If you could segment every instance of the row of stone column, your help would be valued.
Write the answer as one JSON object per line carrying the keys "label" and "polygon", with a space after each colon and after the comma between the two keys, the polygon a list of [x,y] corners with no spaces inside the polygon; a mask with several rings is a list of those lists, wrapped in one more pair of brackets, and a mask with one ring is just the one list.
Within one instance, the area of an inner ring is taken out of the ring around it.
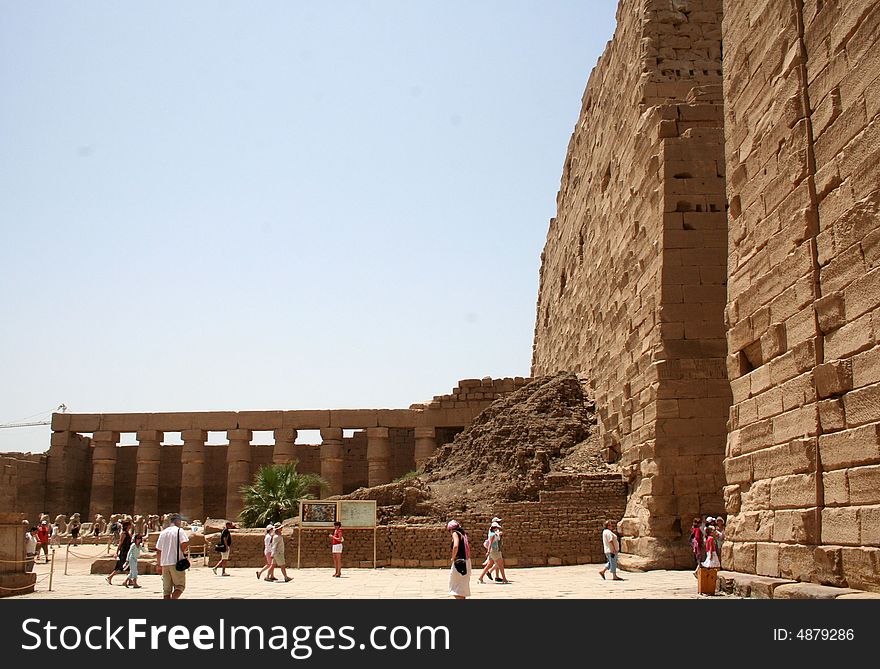
{"label": "row of stone column", "polygon": [[[205,445],[208,434],[202,430],[186,430],[181,432],[183,443],[181,458],[182,468],[180,512],[188,518],[204,518],[204,499]],[[164,434],[153,430],[136,432],[138,446],[136,458],[137,466],[133,514],[160,513],[158,506],[161,444]],[[102,431],[93,433],[92,481],[89,517],[113,512],[116,459],[120,432]],[[227,430],[227,518],[236,518],[242,509],[241,487],[251,484],[252,431],[244,429]],[[322,496],[343,494],[344,441],[342,428],[321,428],[320,475],[329,484]],[[391,443],[389,427],[367,428],[368,485],[373,486],[391,482]],[[293,461],[297,430],[286,428],[274,430],[273,464],[281,464]],[[436,430],[432,427],[417,427],[415,431],[415,463],[418,469],[436,449]]]}

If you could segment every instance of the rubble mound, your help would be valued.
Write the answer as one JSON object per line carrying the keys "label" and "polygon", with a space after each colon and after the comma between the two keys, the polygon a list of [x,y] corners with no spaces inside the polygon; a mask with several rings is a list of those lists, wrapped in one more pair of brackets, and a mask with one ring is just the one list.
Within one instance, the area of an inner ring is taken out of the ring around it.
{"label": "rubble mound", "polygon": [[552,472],[581,473],[612,471],[603,459],[597,439],[592,435],[595,422],[593,402],[585,395],[582,383],[575,373],[560,373],[534,380],[519,390],[494,402],[475,418],[472,424],[434,454],[417,476],[373,488],[363,488],[342,497],[350,499],[376,499],[381,522],[425,522],[441,520],[452,514],[463,512],[489,513],[493,505],[499,502],[537,500],[546,475]]}

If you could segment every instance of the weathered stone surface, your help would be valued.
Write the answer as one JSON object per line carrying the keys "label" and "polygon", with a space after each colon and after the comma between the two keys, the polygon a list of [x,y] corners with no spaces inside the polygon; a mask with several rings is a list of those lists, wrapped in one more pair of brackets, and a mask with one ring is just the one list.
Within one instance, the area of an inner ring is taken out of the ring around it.
{"label": "weathered stone surface", "polygon": [[856,590],[848,588],[841,588],[822,585],[811,583],[792,583],[777,586],[773,591],[773,599],[835,599],[844,595],[853,595],[862,594]]}

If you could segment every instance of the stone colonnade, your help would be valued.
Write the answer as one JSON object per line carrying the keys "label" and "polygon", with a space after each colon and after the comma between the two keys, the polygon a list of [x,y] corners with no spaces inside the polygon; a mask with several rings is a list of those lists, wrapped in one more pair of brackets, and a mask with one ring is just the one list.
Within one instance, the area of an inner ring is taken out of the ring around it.
{"label": "stone colonnade", "polygon": [[[522,377],[498,379],[463,379],[450,394],[435,396],[430,402],[412,405],[409,409],[360,409],[94,414],[53,414],[53,435],[46,468],[46,505],[52,512],[87,511],[88,518],[120,512],[144,515],[177,510],[189,518],[202,518],[223,511],[228,518],[236,518],[242,507],[240,489],[251,482],[253,473],[261,464],[308,460],[304,470],[318,472],[329,485],[323,496],[342,494],[345,486],[388,484],[401,468],[401,456],[418,468],[457,431],[469,426],[477,415],[494,401],[523,387],[532,379]],[[321,444],[312,447],[294,443],[302,430],[320,430]],[[225,463],[221,451],[206,446],[210,433],[226,434]],[[275,441],[271,446],[253,445],[254,433],[271,431]],[[136,434],[135,452],[119,445],[122,434]],[[167,433],[180,434],[182,445],[163,443]],[[401,450],[401,432],[407,435],[405,456]],[[344,430],[357,431],[356,438],[344,437]]]}
{"label": "stone colonnade", "polygon": [[[188,518],[204,518],[205,452],[208,431],[198,429],[181,431],[183,443],[181,458],[180,512]],[[159,513],[159,479],[163,431],[137,431],[137,465],[133,514]],[[98,431],[93,434],[91,489],[89,519],[100,513],[106,515],[113,507],[116,466],[120,432]],[[226,517],[235,518],[243,508],[239,490],[251,482],[252,445],[253,431],[245,429],[226,430],[227,440]],[[343,494],[343,428],[320,428],[320,476],[329,483],[324,496]],[[391,482],[390,466],[391,446],[389,427],[367,428],[367,463],[370,487]],[[299,433],[295,428],[274,429],[273,464],[283,464],[294,460],[294,445]],[[436,447],[436,427],[416,428],[416,461],[418,467],[432,455]]]}
{"label": "stone colonnade", "polygon": [[[249,421],[236,420],[234,426],[221,431],[213,414],[188,414],[186,421],[175,420],[175,414],[108,414],[96,415],[59,414],[53,426],[67,428],[55,431],[55,442],[89,442],[87,428],[110,425],[117,429],[92,429],[90,443],[90,471],[80,487],[88,487],[88,517],[122,511],[145,515],[169,511],[160,507],[160,479],[162,465],[170,456],[166,448],[180,448],[179,511],[188,518],[204,518],[207,514],[205,498],[209,484],[207,443],[210,432],[224,432],[227,439],[225,469],[226,517],[236,518],[242,507],[240,488],[251,483],[253,470],[261,461],[254,458],[254,434],[272,423],[272,414],[318,412],[248,412]],[[295,460],[297,449],[309,447],[295,444],[301,429],[320,430],[321,443],[317,446],[320,464],[319,473],[328,484],[323,496],[343,494],[346,445],[351,443],[344,435],[344,430],[364,430],[366,435],[366,470],[368,486],[381,485],[392,481],[392,431],[409,430],[414,444],[413,458],[417,467],[421,466],[437,448],[438,428],[464,429],[483,407],[460,407],[428,411],[408,410],[346,410],[321,412],[328,416],[323,425],[315,427],[316,420],[303,420],[295,427],[274,427],[273,441],[271,462],[281,464]],[[135,433],[137,442],[133,473],[121,473],[120,439],[124,433]],[[133,480],[134,501],[132,509],[115,509],[116,486],[122,478]],[[162,446],[168,432],[179,432],[183,446]],[[386,424],[379,424],[379,413],[388,413]],[[146,426],[164,424],[165,429],[137,429]],[[64,483],[66,489],[77,486],[68,479]],[[64,449],[55,449],[54,454],[63,456]],[[429,420],[437,424],[426,425]]]}

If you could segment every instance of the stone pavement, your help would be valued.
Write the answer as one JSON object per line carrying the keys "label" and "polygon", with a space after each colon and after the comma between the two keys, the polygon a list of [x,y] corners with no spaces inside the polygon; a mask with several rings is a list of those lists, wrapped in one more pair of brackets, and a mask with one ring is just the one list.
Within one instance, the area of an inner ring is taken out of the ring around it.
{"label": "stone pavement", "polygon": [[[448,569],[387,568],[371,569],[344,569],[342,579],[331,578],[332,567],[321,569],[287,569],[294,580],[288,583],[257,581],[254,568],[229,569],[229,577],[216,576],[196,557],[187,578],[187,588],[183,597],[189,599],[300,599],[427,599],[448,598]],[[619,573],[625,581],[602,580],[597,573],[601,565],[507,569],[510,584],[478,583],[474,574],[471,584],[472,597],[476,599],[719,599],[732,599],[732,596],[700,597],[696,592],[696,581],[690,571],[655,571],[640,573]],[[134,599],[161,599],[161,580],[157,575],[140,576],[141,590],[127,589],[122,586],[125,577],[115,576],[113,587],[107,584],[104,576],[89,574],[91,559],[71,557],[68,567],[68,576],[64,575],[64,551],[60,550],[56,558],[52,592],[48,591],[49,565],[37,564],[38,580],[35,593],[11,599],[129,598]],[[97,555],[101,549],[93,545],[77,549],[82,554]]]}

